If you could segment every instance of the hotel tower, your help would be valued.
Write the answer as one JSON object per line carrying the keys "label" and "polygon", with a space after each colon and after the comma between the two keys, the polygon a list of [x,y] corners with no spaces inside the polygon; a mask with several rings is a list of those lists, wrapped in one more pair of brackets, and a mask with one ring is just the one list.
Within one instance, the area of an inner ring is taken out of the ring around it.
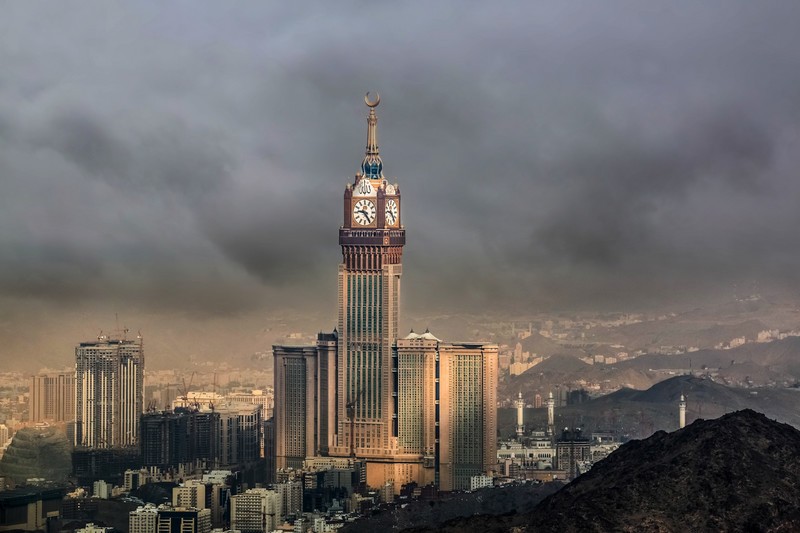
{"label": "hotel tower", "polygon": [[[346,185],[343,198],[343,219],[338,234],[343,258],[338,267],[338,322],[334,333],[321,333],[315,346],[273,346],[275,370],[275,460],[277,468],[299,468],[308,456],[326,456],[364,460],[367,466],[367,486],[376,487],[392,482],[396,489],[409,481],[423,485],[434,483],[445,491],[464,486],[452,473],[462,473],[468,484],[468,476],[484,472],[495,459],[497,345],[481,343],[444,344],[429,333],[398,338],[400,287],[405,230],[402,224],[400,188],[385,177],[377,140],[377,108],[381,98],[369,99],[369,92],[364,100],[368,107],[366,152],[352,182]],[[464,409],[454,416],[450,408]]]}

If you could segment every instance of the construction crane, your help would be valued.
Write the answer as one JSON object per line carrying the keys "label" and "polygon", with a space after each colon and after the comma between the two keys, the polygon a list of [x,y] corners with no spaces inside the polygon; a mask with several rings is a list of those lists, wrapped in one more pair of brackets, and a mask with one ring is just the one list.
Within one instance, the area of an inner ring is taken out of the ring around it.
{"label": "construction crane", "polygon": [[349,419],[350,423],[350,454],[351,458],[355,458],[354,426],[355,424],[355,409],[359,402],[364,391],[361,389],[358,393],[354,399],[350,399],[346,404],[347,415]]}
{"label": "construction crane", "polygon": [[184,376],[182,379],[183,388],[178,392],[182,393],[182,397],[180,397],[183,401],[183,407],[189,407],[190,405],[188,394],[190,389],[196,372],[193,371],[190,377],[188,387]]}

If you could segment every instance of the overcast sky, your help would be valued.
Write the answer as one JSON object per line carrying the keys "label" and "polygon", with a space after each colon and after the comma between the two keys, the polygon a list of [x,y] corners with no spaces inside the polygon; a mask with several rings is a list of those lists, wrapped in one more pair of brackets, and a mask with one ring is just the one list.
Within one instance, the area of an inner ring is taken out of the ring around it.
{"label": "overcast sky", "polygon": [[5,321],[26,305],[50,308],[106,306],[122,312],[189,313],[212,316],[279,311],[284,305],[334,315],[342,192],[360,165],[366,138],[365,91],[380,91],[378,137],[386,175],[401,185],[406,240],[403,291],[405,313],[439,310],[624,308],[655,303],[682,293],[760,284],[797,291],[800,258],[800,2],[406,2],[403,7],[387,2],[17,2],[4,3],[0,26],[0,310]]}

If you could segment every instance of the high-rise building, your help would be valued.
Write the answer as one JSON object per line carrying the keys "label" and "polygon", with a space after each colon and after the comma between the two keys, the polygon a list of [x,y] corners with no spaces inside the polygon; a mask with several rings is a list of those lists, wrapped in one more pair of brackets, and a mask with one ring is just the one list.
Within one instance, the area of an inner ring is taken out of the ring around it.
{"label": "high-rise building", "polygon": [[[393,473],[395,483],[412,481],[407,477],[424,484],[432,480],[431,473],[441,490],[470,490],[470,478],[491,470],[496,463],[497,446],[496,441],[497,422],[496,415],[497,363],[498,345],[485,343],[444,343],[427,331],[420,335],[412,333],[397,342],[397,431],[400,442],[400,452],[417,456],[417,461],[408,460],[409,466]],[[421,476],[415,472],[414,462],[422,465]]]}
{"label": "high-rise building", "polygon": [[141,464],[146,467],[157,467],[163,470],[178,469],[183,468],[190,471],[196,468],[208,468],[217,466],[219,462],[220,438],[220,414],[212,411],[202,412],[178,407],[174,412],[149,412],[142,415],[140,425],[140,442]]}
{"label": "high-rise building", "polygon": [[274,489],[282,495],[280,499],[281,505],[281,516],[285,518],[289,515],[298,515],[302,513],[303,487],[302,482],[298,481],[288,481],[274,485]]}
{"label": "high-rise building", "polygon": [[339,232],[339,243],[342,249],[342,261],[338,270],[338,375],[336,407],[336,433],[330,451],[332,455],[344,456],[353,454],[380,462],[390,461],[396,450],[396,439],[392,432],[393,393],[391,367],[393,346],[397,338],[402,254],[405,241],[405,230],[401,223],[401,202],[399,186],[385,179],[377,142],[377,118],[375,110],[381,99],[372,102],[365,98],[369,110],[366,153],[353,184],[347,184],[344,193],[344,220]]}
{"label": "high-rise building", "polygon": [[69,422],[75,420],[75,370],[43,373],[32,377],[29,394],[29,416],[31,422]]}
{"label": "high-rise building", "polygon": [[215,412],[219,417],[219,440],[218,450],[219,456],[218,467],[252,466],[260,460],[262,427],[262,409],[260,404],[240,404],[232,403],[215,406]]}
{"label": "high-rise building", "polygon": [[401,223],[400,188],[385,177],[377,142],[377,118],[375,109],[381,99],[370,101],[367,94],[367,150],[352,183],[346,184],[343,201],[343,221],[338,234],[343,257],[338,269],[338,327],[330,334],[320,333],[314,346],[273,346],[275,386],[275,461],[277,469],[302,468],[305,458],[316,455],[364,460],[367,486],[398,492],[403,484],[413,482],[423,485],[441,482],[444,489],[469,488],[469,477],[486,472],[495,462],[496,417],[497,345],[485,344],[445,344],[428,332],[398,340],[398,323],[405,228]]}
{"label": "high-rise building", "polygon": [[329,455],[337,430],[337,414],[336,409],[338,393],[337,385],[338,381],[338,366],[337,362],[338,340],[338,330],[331,333],[318,333],[316,346],[317,352],[317,380],[316,385],[317,409],[316,418],[317,444],[318,454]]}
{"label": "high-rise building", "polygon": [[316,455],[317,443],[315,423],[317,409],[316,402],[317,351],[315,346],[277,346],[273,347],[274,361],[274,379],[275,401],[274,415],[275,435],[275,462],[278,469],[292,468],[297,469],[302,468],[303,460],[308,456]]}
{"label": "high-rise building", "polygon": [[132,340],[116,339],[100,336],[96,342],[85,342],[76,347],[76,371],[75,375],[76,407],[75,446],[105,448],[133,446],[138,445],[140,417],[143,411],[144,385],[143,381],[144,355],[141,335]]}

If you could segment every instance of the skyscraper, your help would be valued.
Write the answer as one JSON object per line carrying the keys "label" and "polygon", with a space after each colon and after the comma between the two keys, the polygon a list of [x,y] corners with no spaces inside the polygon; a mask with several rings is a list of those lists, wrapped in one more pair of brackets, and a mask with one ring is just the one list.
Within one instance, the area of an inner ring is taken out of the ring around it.
{"label": "skyscraper", "polygon": [[140,421],[140,443],[141,465],[147,467],[156,467],[164,470],[184,468],[190,471],[195,468],[217,468],[220,462],[219,451],[221,447],[220,437],[221,429],[220,414],[216,412],[201,412],[179,407],[173,412],[151,412],[143,414]]}
{"label": "skyscraper", "polygon": [[489,471],[496,462],[496,402],[498,345],[488,343],[444,343],[427,331],[422,334],[411,334],[397,341],[396,352],[397,398],[397,433],[399,437],[399,452],[405,456],[406,468],[396,468],[393,477],[395,482],[415,481],[421,484],[435,482],[441,490],[469,490],[471,477]]}
{"label": "skyscraper", "polygon": [[336,403],[336,437],[330,454],[344,456],[354,452],[360,457],[384,460],[396,450],[396,442],[392,435],[392,382],[391,367],[392,347],[397,338],[402,253],[405,242],[405,231],[401,223],[400,189],[396,184],[392,184],[383,176],[383,166],[377,143],[377,118],[375,110],[381,99],[370,101],[367,94],[365,101],[369,109],[366,152],[353,184],[347,184],[344,193],[344,220],[339,232],[339,243],[342,249],[342,262],[338,268],[339,336],[337,360],[339,370],[337,388],[339,394]]}
{"label": "skyscraper", "polygon": [[76,372],[75,376],[76,408],[75,445],[93,448],[106,448],[134,446],[138,444],[140,417],[143,411],[144,384],[143,379],[144,355],[141,335],[132,340],[112,339],[101,335],[96,342],[85,342],[76,347]]}
{"label": "skyscraper", "polygon": [[301,468],[304,458],[315,455],[360,459],[366,463],[366,483],[373,488],[389,485],[397,492],[404,483],[440,483],[445,490],[469,487],[469,477],[484,472],[495,463],[497,358],[497,345],[481,343],[445,344],[428,332],[398,340],[398,322],[405,227],[401,223],[401,202],[399,186],[385,178],[377,141],[377,118],[375,110],[381,99],[370,100],[368,93],[365,99],[368,108],[366,153],[352,183],[345,185],[343,221],[338,233],[343,258],[338,268],[338,327],[330,334],[320,333],[314,346],[273,346],[275,385],[275,460],[277,468]]}
{"label": "skyscraper", "polygon": [[497,460],[497,370],[498,345],[485,343],[447,343],[439,346],[439,404],[440,412],[439,419],[438,484],[441,490],[469,490],[471,477],[490,470]]}
{"label": "skyscraper", "polygon": [[301,468],[305,458],[316,454],[317,442],[314,421],[317,417],[316,395],[317,353],[315,346],[273,346],[275,405],[274,411],[275,439],[274,449],[276,469]]}
{"label": "skyscraper", "polygon": [[43,373],[32,377],[29,394],[29,414],[31,422],[69,422],[75,420],[75,375],[74,371],[53,372]]}

